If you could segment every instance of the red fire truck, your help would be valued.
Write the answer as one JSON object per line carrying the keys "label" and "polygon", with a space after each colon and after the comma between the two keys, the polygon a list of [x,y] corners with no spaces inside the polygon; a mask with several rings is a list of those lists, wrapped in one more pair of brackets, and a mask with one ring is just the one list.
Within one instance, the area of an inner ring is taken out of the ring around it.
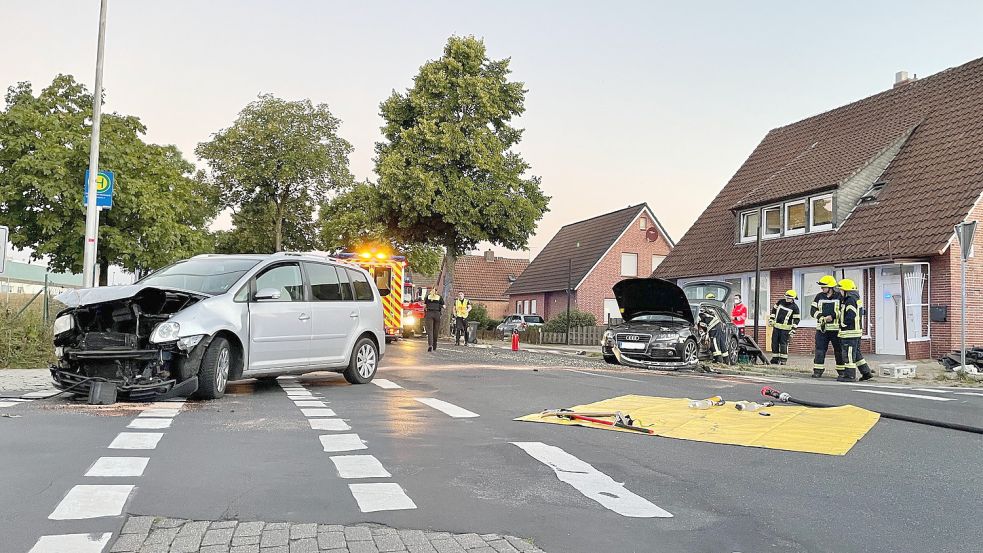
{"label": "red fire truck", "polygon": [[384,325],[387,342],[398,340],[403,334],[403,308],[404,274],[406,267],[406,261],[404,256],[395,256],[382,252],[373,252],[368,251],[356,253],[352,252],[341,253],[337,258],[359,266],[365,269],[372,275],[379,290],[389,290],[389,294],[382,297],[384,313]]}

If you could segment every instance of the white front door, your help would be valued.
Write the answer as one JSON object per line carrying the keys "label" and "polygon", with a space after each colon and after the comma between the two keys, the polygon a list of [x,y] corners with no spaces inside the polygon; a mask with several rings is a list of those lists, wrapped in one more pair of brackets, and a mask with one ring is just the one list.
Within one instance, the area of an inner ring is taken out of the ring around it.
{"label": "white front door", "polygon": [[878,354],[905,355],[904,332],[904,322],[902,316],[902,293],[899,267],[894,267],[882,267],[877,273],[876,318],[877,325],[875,331],[876,350]]}

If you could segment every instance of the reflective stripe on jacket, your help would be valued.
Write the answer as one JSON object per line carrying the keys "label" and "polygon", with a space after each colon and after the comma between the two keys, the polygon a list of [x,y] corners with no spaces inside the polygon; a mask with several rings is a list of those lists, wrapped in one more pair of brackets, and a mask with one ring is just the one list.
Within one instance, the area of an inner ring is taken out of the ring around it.
{"label": "reflective stripe on jacket", "polygon": [[783,330],[794,330],[797,326],[800,320],[800,313],[797,305],[793,302],[787,302],[782,298],[772,309],[769,320],[769,324],[775,328]]}
{"label": "reflective stripe on jacket", "polygon": [[841,328],[839,334],[840,338],[860,338],[862,335],[862,308],[859,302],[859,295],[852,293],[847,293],[842,302]]}
{"label": "reflective stripe on jacket", "polygon": [[[810,315],[816,322],[816,329],[822,332],[838,332],[841,322],[841,307],[842,295],[835,291],[831,298],[824,293],[820,293],[816,295],[810,309]],[[823,319],[827,316],[831,316],[834,320],[827,322]]]}

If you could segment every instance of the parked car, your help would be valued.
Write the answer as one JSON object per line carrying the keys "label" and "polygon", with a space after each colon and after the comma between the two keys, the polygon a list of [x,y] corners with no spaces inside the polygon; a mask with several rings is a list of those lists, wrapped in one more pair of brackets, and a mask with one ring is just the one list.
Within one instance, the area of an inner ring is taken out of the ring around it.
{"label": "parked car", "polygon": [[[738,329],[732,322],[724,306],[730,294],[730,287],[726,282],[706,281],[689,284],[682,288],[669,281],[653,278],[636,278],[620,281],[613,288],[624,322],[607,330],[601,340],[602,355],[608,363],[644,368],[675,369],[696,367],[701,359],[710,358],[710,346],[708,337],[698,324],[700,310],[710,310],[722,320],[728,343],[728,363],[736,364],[738,353]],[[707,294],[702,292],[711,284],[713,285],[712,299],[706,299]]]}
{"label": "parked car", "polygon": [[540,327],[544,325],[545,321],[542,316],[535,314],[513,314],[506,317],[495,329],[506,335],[510,335],[514,330],[525,331],[532,327]]}
{"label": "parked car", "polygon": [[194,394],[207,399],[222,397],[228,381],[249,377],[265,378],[324,370],[342,372],[350,384],[371,382],[385,349],[381,295],[366,270],[321,256],[283,253],[268,255],[204,255],[170,265],[128,286],[103,287],[66,292],[57,298],[70,307],[60,312],[53,326],[57,362],[50,369],[56,387],[84,395],[95,380],[113,382],[121,399],[146,400]]}

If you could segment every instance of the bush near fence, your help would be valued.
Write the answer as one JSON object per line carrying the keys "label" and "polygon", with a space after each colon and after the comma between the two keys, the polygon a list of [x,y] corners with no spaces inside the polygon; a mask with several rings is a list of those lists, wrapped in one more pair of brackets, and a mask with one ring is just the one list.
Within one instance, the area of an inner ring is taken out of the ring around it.
{"label": "bush near fence", "polygon": [[52,326],[55,316],[64,306],[52,298],[45,302],[45,293],[37,294],[0,293],[0,368],[44,368],[54,361],[53,349]]}

